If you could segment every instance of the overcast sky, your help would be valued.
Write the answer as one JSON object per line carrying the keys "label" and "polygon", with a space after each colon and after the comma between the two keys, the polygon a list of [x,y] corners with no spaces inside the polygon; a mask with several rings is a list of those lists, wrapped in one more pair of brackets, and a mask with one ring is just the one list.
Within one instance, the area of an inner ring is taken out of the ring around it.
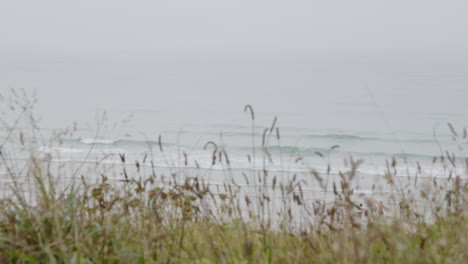
{"label": "overcast sky", "polygon": [[[0,0],[0,92],[9,88],[22,88],[38,91],[44,115],[50,120],[88,120],[97,109],[180,109],[182,117],[168,118],[163,110],[160,119],[175,120],[177,128],[186,122],[196,122],[183,109],[190,107],[196,109],[204,107],[209,114],[225,108],[220,114],[231,112],[242,114],[242,106],[249,103],[261,110],[275,114],[293,113],[299,125],[309,121],[296,113],[316,114],[321,112],[325,104],[333,114],[319,127],[331,127],[337,124],[376,122],[376,102],[389,113],[397,113],[392,118],[399,121],[411,112],[431,113],[437,109],[466,117],[468,72],[468,0],[271,0],[126,0],[82,0],[76,1],[54,0]],[[417,123],[418,116],[397,127],[411,127],[431,131],[431,123],[424,127]],[[422,106],[416,106],[422,94],[426,97]],[[369,120],[362,119],[365,114],[356,110],[365,109]],[[193,110],[192,116],[209,116]],[[368,95],[374,90],[376,101]],[[362,104],[364,108],[347,106]],[[165,99],[155,102],[163,94]]]}
{"label": "overcast sky", "polygon": [[67,1],[59,0],[24,1],[20,0],[2,0],[0,10],[0,49],[1,53],[34,52],[111,52],[118,51],[187,54],[290,53],[338,56],[406,56],[410,54],[423,57],[431,56],[464,60],[468,59],[468,0],[444,0],[337,0],[317,1],[237,0],[233,1],[213,0],[154,0],[150,1],[94,0]]}

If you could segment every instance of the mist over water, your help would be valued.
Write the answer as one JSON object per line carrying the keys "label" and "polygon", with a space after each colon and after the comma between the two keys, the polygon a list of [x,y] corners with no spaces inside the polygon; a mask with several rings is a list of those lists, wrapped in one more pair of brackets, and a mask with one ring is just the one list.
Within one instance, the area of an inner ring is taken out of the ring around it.
{"label": "mist over water", "polygon": [[[149,141],[156,145],[160,134],[169,151],[173,150],[175,160],[182,150],[193,155],[206,167],[210,167],[209,151],[203,151],[204,144],[211,140],[224,144],[233,157],[234,167],[249,168],[246,155],[251,152],[252,140],[250,114],[243,111],[245,104],[251,104],[255,111],[255,141],[259,148],[264,129],[271,126],[274,117],[278,116],[277,124],[280,128],[281,139],[278,143],[274,135],[268,143],[279,148],[270,152],[277,157],[281,154],[291,159],[301,156],[308,157],[310,162],[304,167],[324,166],[317,158],[316,152],[328,152],[331,146],[340,145],[331,155],[338,163],[349,154],[366,160],[375,167],[385,166],[384,160],[394,156],[411,160],[431,160],[432,156],[441,154],[435,138],[446,148],[457,150],[452,143],[447,121],[460,128],[465,124],[468,111],[468,76],[442,71],[432,72],[422,67],[416,72],[394,65],[367,66],[362,64],[304,57],[178,58],[161,58],[149,55],[143,58],[121,58],[118,53],[103,58],[81,57],[11,57],[2,70],[1,87],[25,88],[29,91],[36,90],[39,99],[37,110],[42,119],[41,125],[46,131],[71,126],[75,120],[79,129],[74,138],[65,143],[62,149],[54,150],[78,159],[83,158],[92,144],[94,151],[105,153],[127,152],[137,157],[147,150]],[[107,121],[97,129],[97,121],[103,119],[103,112]]]}
{"label": "mist over water", "polygon": [[[185,151],[204,168],[211,168],[211,153],[202,148],[211,139],[229,151],[233,168],[250,168],[246,155],[252,151],[252,135],[250,114],[243,111],[246,104],[252,105],[255,111],[255,145],[261,147],[263,129],[270,127],[275,115],[282,135],[279,143],[273,135],[268,142],[276,164],[269,164],[273,169],[300,170],[311,168],[324,169],[325,164],[315,152],[323,153],[338,168],[342,167],[343,159],[350,155],[367,160],[362,169],[368,174],[382,173],[387,158],[396,157],[412,165],[418,160],[429,164],[433,156],[440,155],[440,147],[466,156],[452,141],[447,121],[459,129],[467,126],[468,86],[467,20],[462,10],[467,7],[461,2],[441,7],[434,3],[424,2],[427,10],[418,14],[399,10],[407,2],[397,1],[388,7],[372,4],[372,12],[364,12],[361,7],[369,5],[370,1],[359,1],[350,6],[346,3],[321,5],[302,2],[285,6],[276,1],[251,4],[250,8],[204,1],[199,4],[145,4],[128,7],[118,1],[107,6],[98,4],[89,10],[86,2],[72,11],[68,8],[46,4],[27,8],[23,5],[10,3],[6,9],[20,11],[14,16],[6,11],[3,17],[11,22],[11,28],[0,27],[10,38],[0,46],[0,88],[3,94],[10,88],[23,88],[38,95],[37,114],[42,117],[41,126],[47,132],[70,126],[76,121],[78,132],[58,148],[39,148],[43,153],[55,153],[65,160],[97,160],[103,155],[111,155],[110,162],[119,162],[118,154],[124,152],[133,160],[142,158],[150,146],[156,148],[160,134],[170,160],[177,161]],[[169,162],[161,157],[155,157],[158,166],[180,166],[179,162]],[[292,162],[299,157],[304,157],[304,163]],[[97,121],[104,118],[106,122],[98,128]],[[49,19],[36,19],[43,14]],[[330,151],[335,144],[340,147]]]}

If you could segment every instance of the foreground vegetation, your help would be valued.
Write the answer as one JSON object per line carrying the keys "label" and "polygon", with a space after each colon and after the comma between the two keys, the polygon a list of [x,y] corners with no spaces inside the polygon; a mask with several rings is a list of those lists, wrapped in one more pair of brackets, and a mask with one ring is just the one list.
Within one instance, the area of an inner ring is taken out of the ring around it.
{"label": "foreground vegetation", "polygon": [[[123,165],[120,169],[123,176],[117,182],[100,173],[98,181],[89,181],[81,172],[69,176],[70,182],[64,183],[51,165],[51,158],[37,155],[33,132],[26,136],[15,120],[5,125],[11,132],[1,146],[0,167],[6,171],[10,180],[3,192],[0,202],[0,263],[468,263],[466,247],[468,243],[468,185],[464,180],[467,176],[460,174],[455,156],[447,152],[434,160],[450,175],[443,179],[428,178],[422,183],[413,182],[412,194],[408,193],[396,184],[396,160],[389,161],[386,181],[396,196],[389,197],[400,203],[399,213],[387,208],[383,211],[377,208],[378,201],[367,199],[365,213],[357,202],[351,186],[361,161],[349,160],[349,170],[339,173],[340,180],[333,185],[334,199],[328,202],[318,200],[312,202],[304,199],[302,182],[294,178],[287,182],[282,182],[266,167],[251,171],[250,184],[256,186],[254,195],[245,192],[233,182],[226,182],[222,189],[217,189],[197,177],[182,178],[175,172],[166,178],[154,167],[147,173],[142,172],[143,161],[136,161],[133,170],[129,171],[125,155],[120,156]],[[19,117],[31,124],[27,131],[38,131],[32,109],[33,102],[14,94],[12,102],[20,112]],[[8,144],[15,139],[29,154],[20,167],[9,158]],[[212,141],[213,163],[223,163],[229,168],[229,155]],[[310,171],[310,176],[321,186],[329,175]],[[272,126],[264,131],[262,145],[266,144],[268,136],[275,133],[275,120]],[[455,139],[466,140],[466,132],[458,133],[450,126]],[[280,197],[273,200],[272,190],[278,190]],[[267,160],[270,156],[264,147],[261,155]],[[57,134],[54,140],[59,142],[62,134]],[[468,169],[468,159],[457,159],[465,163]],[[280,206],[271,206],[278,199]],[[248,108],[254,121],[253,110]],[[158,151],[165,152],[161,144]]]}

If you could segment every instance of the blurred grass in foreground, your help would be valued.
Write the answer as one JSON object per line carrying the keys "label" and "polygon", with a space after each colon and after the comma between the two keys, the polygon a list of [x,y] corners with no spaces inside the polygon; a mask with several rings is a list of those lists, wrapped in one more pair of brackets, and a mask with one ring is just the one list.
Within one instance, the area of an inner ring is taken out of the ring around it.
{"label": "blurred grass in foreground", "polygon": [[[2,118],[2,125],[8,132],[0,150],[0,166],[10,179],[0,201],[0,263],[280,263],[468,263],[468,217],[468,186],[466,182],[468,159],[446,152],[433,161],[447,172],[446,178],[411,179],[414,185],[411,194],[395,183],[396,161],[392,160],[387,163],[386,182],[394,192],[393,199],[400,204],[399,212],[381,208],[378,202],[367,198],[365,210],[356,201],[356,196],[351,186],[361,161],[348,160],[350,169],[339,173],[340,180],[333,183],[334,200],[330,202],[304,200],[302,182],[293,178],[287,183],[280,182],[275,174],[268,170],[268,160],[272,158],[266,147],[271,138],[281,140],[275,118],[272,125],[264,130],[261,144],[263,151],[250,153],[248,157],[263,156],[263,167],[253,164],[249,175],[244,175],[248,183],[255,187],[255,195],[245,194],[235,182],[226,180],[221,192],[194,175],[179,182],[177,172],[165,176],[154,167],[147,173],[141,173],[141,165],[146,161],[136,161],[133,170],[129,170],[125,155],[120,155],[122,180],[111,182],[105,174],[90,175],[101,179],[92,182],[78,168],[73,175],[60,175],[60,170],[51,170],[51,157],[38,155],[38,141],[44,140],[33,114],[35,99],[13,91],[1,99],[9,117],[14,116],[18,119]],[[230,163],[228,153],[214,142],[207,142],[206,151],[212,151],[213,163],[222,163],[229,172]],[[449,124],[455,141],[462,148],[467,137],[465,129],[460,134]],[[9,158],[11,154],[19,149],[28,154],[20,166]],[[323,189],[328,175],[311,170],[309,174]],[[74,132],[71,130],[54,133],[54,138],[45,140],[51,144],[59,144],[64,136]],[[280,190],[280,203],[273,206],[272,190]],[[250,112],[253,135],[255,117],[252,107],[248,106],[244,109]],[[64,185],[58,179],[66,176],[72,180]],[[465,163],[464,174],[460,174],[459,165]],[[252,150],[257,149],[253,137]],[[420,211],[422,200],[425,211]],[[165,153],[161,144],[159,151]]]}

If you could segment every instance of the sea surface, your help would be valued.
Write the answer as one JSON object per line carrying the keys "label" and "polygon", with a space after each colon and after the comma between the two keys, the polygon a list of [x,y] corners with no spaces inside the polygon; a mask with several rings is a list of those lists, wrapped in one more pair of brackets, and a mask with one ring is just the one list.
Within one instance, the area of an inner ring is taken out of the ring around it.
{"label": "sea surface", "polygon": [[[456,155],[458,164],[465,161],[467,140],[463,138],[463,128],[468,127],[468,63],[438,59],[429,62],[409,57],[403,60],[319,57],[298,54],[294,55],[269,54],[247,55],[172,56],[160,54],[3,54],[0,63],[0,92],[7,97],[10,88],[26,90],[30,95],[36,92],[38,100],[34,110],[45,139],[62,129],[76,127],[74,135],[66,135],[62,144],[40,143],[35,150],[41,155],[51,154],[55,162],[74,164],[82,162],[90,163],[121,164],[121,154],[125,154],[128,164],[138,160],[142,165],[164,168],[193,168],[240,171],[267,168],[272,171],[301,172],[313,170],[324,173],[330,168],[332,173],[348,170],[350,157],[364,160],[358,170],[364,182],[360,183],[362,191],[370,190],[373,182],[382,178],[393,157],[398,163],[398,176],[411,176],[422,166],[423,176],[447,177],[445,169],[432,163],[434,157],[446,156],[447,151]],[[213,144],[205,145],[211,141],[228,153],[229,166],[224,162],[212,162]],[[244,112],[247,103],[254,109],[254,121],[249,110]],[[17,115],[11,114],[2,117],[12,122]],[[7,138],[7,130],[2,126],[1,139]],[[449,121],[457,134],[456,141],[449,125]],[[20,152],[15,158],[24,158]]]}

